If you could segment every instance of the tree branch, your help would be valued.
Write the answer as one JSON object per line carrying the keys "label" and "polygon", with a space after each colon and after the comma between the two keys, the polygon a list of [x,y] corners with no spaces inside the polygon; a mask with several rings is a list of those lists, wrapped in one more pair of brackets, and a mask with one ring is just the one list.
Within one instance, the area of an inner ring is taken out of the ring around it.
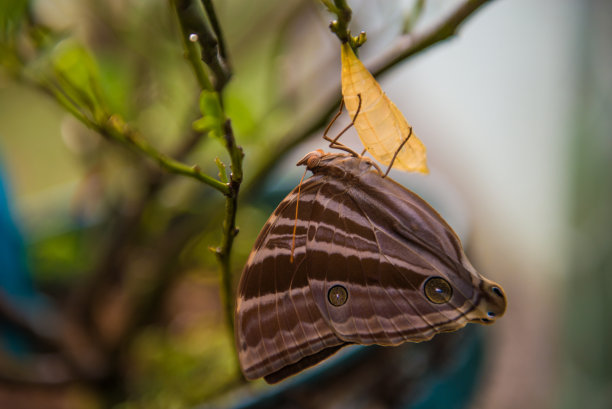
{"label": "tree branch", "polygon": [[231,191],[228,185],[203,173],[197,165],[191,166],[186,165],[167,156],[158,151],[149,144],[137,131],[132,129],[119,117],[114,115],[104,124],[100,125],[96,124],[92,124],[97,131],[108,138],[125,144],[134,148],[157,162],[163,168],[172,173],[183,175],[196,179],[214,188],[224,194],[228,194]]}
{"label": "tree branch", "polygon": [[461,25],[482,6],[493,0],[466,0],[458,6],[444,18],[431,26],[421,31],[403,35],[396,40],[394,45],[378,56],[376,60],[369,64],[369,68],[375,77],[384,73],[399,63],[420,52],[436,44],[456,35]]}
{"label": "tree branch", "polygon": [[[155,148],[137,131],[131,128],[117,115],[112,115],[106,119],[101,118],[102,114],[94,115],[88,115],[80,108],[78,103],[67,97],[60,87],[47,80],[37,80],[21,76],[18,80],[27,85],[35,87],[53,98],[78,120],[86,126],[108,139],[130,147],[157,162],[162,168],[171,173],[187,176],[195,179],[210,186],[224,194],[228,194],[229,190],[228,185],[202,172],[197,165],[189,166],[162,153]],[[67,81],[66,86],[79,90],[74,85]]]}
{"label": "tree branch", "polygon": [[232,274],[230,262],[231,252],[234,240],[239,231],[235,226],[238,197],[238,193],[242,179],[242,160],[243,156],[242,149],[236,145],[230,121],[226,120],[225,129],[226,148],[230,153],[232,164],[232,171],[230,175],[230,188],[231,194],[226,195],[225,210],[225,215],[223,225],[223,237],[220,247],[214,251],[220,264],[222,272],[222,296],[227,324],[233,339],[234,326],[233,313],[234,306],[233,295]]}

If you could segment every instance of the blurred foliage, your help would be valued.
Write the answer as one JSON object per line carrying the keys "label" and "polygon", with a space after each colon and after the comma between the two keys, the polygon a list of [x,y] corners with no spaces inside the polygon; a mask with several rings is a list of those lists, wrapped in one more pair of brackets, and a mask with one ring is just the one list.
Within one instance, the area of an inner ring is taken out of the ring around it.
{"label": "blurred foliage", "polygon": [[142,332],[132,345],[132,353],[133,364],[128,375],[128,381],[137,400],[119,407],[181,407],[186,404],[193,405],[200,403],[227,390],[228,386],[227,380],[236,377],[235,368],[232,360],[227,358],[233,354],[233,340],[228,338],[228,333],[219,329],[224,321],[218,319],[220,312],[210,301],[197,301],[202,297],[211,298],[217,302],[218,287],[214,281],[200,279],[196,276],[188,276],[172,298],[183,298],[182,303],[195,303],[181,315],[175,316],[167,329],[156,328],[152,327]]}
{"label": "blurred foliage", "polygon": [[63,233],[56,234],[44,240],[30,244],[29,249],[30,267],[36,274],[36,279],[40,284],[54,287],[71,285],[71,281],[78,277],[80,273],[88,268],[94,261],[92,252],[88,250],[86,242],[82,239],[93,232],[74,230]]}
{"label": "blurred foliage", "polygon": [[[220,240],[224,197],[193,181],[160,172],[149,159],[123,147],[134,132],[168,156],[188,164],[196,164],[202,172],[226,181],[231,170],[223,142],[225,117],[230,118],[237,139],[247,153],[247,165],[253,168],[263,154],[269,158],[309,95],[296,98],[284,85],[292,69],[282,57],[288,46],[285,35],[302,9],[314,10],[319,6],[305,1],[243,3],[234,1],[216,4],[235,75],[220,96],[201,89],[185,56],[173,2],[4,1],[0,6],[0,107],[6,107],[0,121],[0,152],[6,159],[20,199],[20,210],[28,240],[29,265],[40,290],[53,298],[53,303],[77,329],[77,335],[60,326],[52,336],[60,344],[86,343],[109,363],[98,368],[89,366],[87,354],[76,358],[82,380],[59,390],[49,407],[58,407],[84,387],[99,395],[102,406],[135,407],[182,407],[194,405],[225,391],[239,379],[232,339],[228,338],[219,298],[217,264],[209,248]],[[237,274],[270,210],[244,202],[238,217],[241,230],[233,256],[233,269]],[[88,393],[78,404],[84,407],[92,404]],[[111,133],[126,131],[123,142]],[[43,350],[33,350],[33,363]],[[33,375],[33,385],[45,382]],[[29,396],[41,396],[35,386]],[[115,122],[107,129],[107,121],[114,116]],[[178,298],[193,302],[172,302]]]}
{"label": "blurred foliage", "polygon": [[610,66],[612,55],[608,40],[612,34],[610,19],[612,15],[612,5],[608,2],[588,1],[581,19],[582,28],[590,27],[581,31],[580,43],[589,45],[580,49],[582,56],[578,68],[579,80],[575,106],[576,124],[571,142],[572,170],[570,183],[569,214],[571,230],[569,241],[571,256],[566,294],[567,304],[565,308],[562,383],[558,407],[569,408],[580,406],[601,409],[610,407],[612,400],[612,350],[609,345],[612,338],[612,184],[610,180],[612,173],[612,145],[610,135],[612,127],[612,73]]}

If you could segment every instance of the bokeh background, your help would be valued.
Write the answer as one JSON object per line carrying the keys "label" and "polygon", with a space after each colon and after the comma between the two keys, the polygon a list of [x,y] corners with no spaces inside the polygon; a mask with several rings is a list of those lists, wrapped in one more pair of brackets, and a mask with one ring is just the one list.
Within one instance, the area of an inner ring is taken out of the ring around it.
{"label": "bokeh background", "polygon": [[[238,381],[232,341],[224,327],[216,261],[209,249],[221,240],[222,196],[188,178],[159,176],[156,165],[88,130],[26,79],[40,74],[55,49],[81,43],[94,57],[107,103],[163,152],[178,152],[188,138],[194,142],[182,159],[216,175],[215,156],[226,159],[218,141],[193,137],[190,125],[198,116],[198,87],[183,56],[175,15],[166,1],[31,1],[31,19],[55,32],[57,44],[39,55],[30,49],[26,76],[16,75],[4,59],[0,79],[0,133],[1,201],[0,282],[3,300],[51,341],[41,346],[40,335],[13,329],[2,307],[0,401],[2,407],[193,407],[211,400],[227,406],[256,391],[270,391],[259,382],[247,388]],[[487,340],[486,359],[473,401],[467,408],[612,408],[612,169],[612,2],[593,0],[494,0],[480,9],[461,28],[458,35],[397,65],[380,77],[381,86],[404,113],[428,149],[429,176],[414,176],[392,171],[391,176],[426,197],[462,236],[473,263],[483,274],[502,284],[510,301],[506,316],[484,331]],[[317,1],[253,1],[215,2],[233,64],[234,76],[224,93],[237,140],[245,152],[245,187],[238,213],[239,234],[232,259],[236,280],[261,225],[284,194],[298,183],[302,171],[292,166],[304,153],[323,146],[319,131],[278,158],[275,148],[315,122],[339,85],[339,46],[327,27],[331,17]],[[360,56],[367,65],[394,44],[415,1],[351,1],[354,31],[365,30],[369,36]],[[87,316],[97,332],[95,346],[67,321],[83,303],[79,293],[99,271],[113,271],[96,291]],[[428,0],[413,30],[418,32],[443,17],[461,1]],[[74,381],[54,351],[54,338],[77,355],[84,381]],[[0,5],[7,22],[23,20],[18,0]],[[276,164],[266,178],[256,179],[265,161]],[[355,135],[347,136],[348,142],[358,147]]]}

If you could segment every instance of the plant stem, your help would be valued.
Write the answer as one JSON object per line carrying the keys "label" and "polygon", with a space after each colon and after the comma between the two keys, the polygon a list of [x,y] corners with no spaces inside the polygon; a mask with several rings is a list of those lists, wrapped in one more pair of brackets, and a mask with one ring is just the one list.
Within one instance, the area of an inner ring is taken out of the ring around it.
{"label": "plant stem", "polygon": [[[106,138],[131,147],[154,160],[163,168],[169,172],[190,177],[208,185],[226,195],[230,192],[230,186],[202,172],[197,165],[189,166],[158,151],[137,131],[131,128],[117,115],[112,115],[106,120],[100,122],[95,118],[82,111],[78,103],[69,97],[63,88],[58,86],[52,81],[43,79],[37,80],[26,77],[18,77],[20,81],[42,91],[53,98],[72,115],[86,126],[96,131]],[[64,87],[77,89],[72,83],[66,82]]]}
{"label": "plant stem", "polygon": [[127,145],[132,147],[159,163],[163,168],[172,173],[184,175],[198,180],[212,187],[226,195],[230,193],[230,187],[226,184],[203,173],[197,165],[189,166],[173,159],[158,151],[149,144],[137,131],[132,129],[116,115],[112,115],[105,124],[99,124],[91,123],[90,125],[105,137]]}
{"label": "plant stem", "polygon": [[[189,59],[198,74],[199,69],[195,65],[205,63],[212,72],[214,77],[214,84],[210,84],[210,81],[207,76],[207,84],[201,84],[202,89],[219,91],[223,89],[231,77],[231,73],[228,69],[226,64],[221,59],[219,51],[219,41],[210,29],[208,23],[203,6],[198,0],[173,0],[178,17],[184,42],[199,43],[201,48],[201,52],[192,54],[188,50]],[[211,19],[217,27],[215,31],[220,31],[214,10],[211,5],[205,9],[208,14],[215,16]],[[194,59],[197,54],[198,60]]]}
{"label": "plant stem", "polygon": [[202,61],[202,53],[197,44],[207,44],[210,40],[212,36],[207,28],[203,12],[196,1],[188,0],[175,0],[173,2],[181,30],[181,35],[185,49],[187,58],[191,64],[201,89],[212,91],[214,87],[209,79],[207,71]]}
{"label": "plant stem", "polygon": [[243,156],[242,149],[236,145],[230,120],[225,121],[225,134],[226,148],[230,154],[231,160],[230,188],[225,200],[225,215],[223,225],[223,237],[220,245],[215,252],[221,266],[223,302],[225,313],[226,322],[233,340],[234,332],[234,327],[233,310],[234,310],[232,274],[230,262],[233,243],[238,231],[235,224],[238,198],[238,194],[242,180],[242,160]]}
{"label": "plant stem", "polygon": [[[199,81],[202,88],[206,90],[215,90],[221,107],[221,92],[231,77],[222,31],[217,19],[215,11],[211,1],[205,0],[173,0],[188,53],[190,62],[193,66],[197,76],[202,75],[203,69],[198,68],[204,62],[212,72],[215,78],[214,86],[208,81]],[[239,189],[243,178],[242,162],[243,154],[242,149],[236,144],[230,120],[226,120],[224,124],[224,138],[226,149],[230,157],[231,165],[231,172],[229,176],[229,183],[222,185],[226,188],[223,192],[226,197],[222,239],[220,245],[215,250],[221,271],[222,298],[228,330],[233,338],[233,313],[234,295],[230,260],[233,243],[238,231],[235,224]],[[195,57],[195,44],[188,38],[193,34],[197,34],[197,40],[201,47],[201,54]],[[214,36],[209,28],[204,11],[214,32]],[[217,165],[223,173],[222,164],[218,160]]]}

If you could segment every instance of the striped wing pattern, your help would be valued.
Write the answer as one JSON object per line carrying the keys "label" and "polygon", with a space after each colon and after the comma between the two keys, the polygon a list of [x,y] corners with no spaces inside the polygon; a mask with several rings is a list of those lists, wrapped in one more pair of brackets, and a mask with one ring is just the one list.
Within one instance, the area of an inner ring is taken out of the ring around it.
{"label": "striped wing pattern", "polygon": [[296,363],[307,356],[314,355],[325,349],[343,344],[325,321],[314,299],[308,280],[307,245],[307,232],[310,228],[308,215],[313,207],[311,201],[323,185],[320,177],[313,177],[301,185],[299,214],[295,238],[294,262],[290,261],[291,247],[297,199],[297,188],[284,199],[262,229],[243,272],[239,286],[235,322],[239,360],[247,379],[254,379],[277,372],[289,363]]}
{"label": "striped wing pattern", "polygon": [[[298,200],[297,188],[282,201],[262,230],[246,265],[239,286],[236,313],[236,337],[240,363],[247,379],[263,377],[270,382],[278,381],[324,359],[345,345],[353,343],[364,344],[396,345],[406,341],[424,341],[439,332],[456,330],[471,321],[487,319],[491,311],[502,315],[506,304],[489,291],[495,284],[479,276],[465,256],[455,233],[433,209],[417,195],[372,170],[368,159],[341,154],[325,154],[311,168],[315,175],[301,185],[293,263],[290,258],[296,204]],[[442,277],[452,285],[453,295],[446,304],[433,304],[423,294],[423,284],[431,277]],[[344,305],[334,306],[328,301],[328,291],[338,284],[347,290],[348,298]]]}

